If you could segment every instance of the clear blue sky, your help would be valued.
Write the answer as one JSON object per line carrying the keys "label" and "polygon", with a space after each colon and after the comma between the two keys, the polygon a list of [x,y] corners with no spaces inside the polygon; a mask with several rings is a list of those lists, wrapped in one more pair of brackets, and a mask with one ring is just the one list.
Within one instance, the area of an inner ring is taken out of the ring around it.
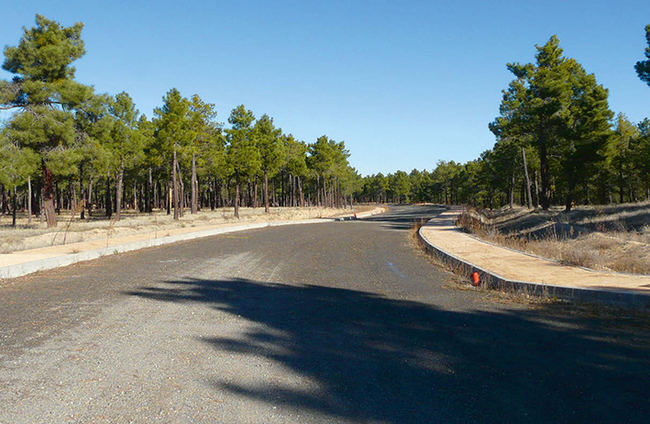
{"label": "clear blue sky", "polygon": [[4,3],[0,17],[0,45],[16,45],[24,26],[32,27],[36,12],[67,25],[82,21],[87,54],[76,63],[78,80],[94,85],[99,92],[128,92],[148,117],[169,88],[177,87],[185,97],[195,93],[217,105],[220,121],[226,121],[230,110],[242,102],[259,116],[267,112],[283,130],[311,143],[322,134],[345,141],[352,154],[351,163],[363,174],[433,168],[438,159],[465,161],[474,158],[495,142],[486,125],[497,115],[501,92],[511,78],[504,65],[510,61],[532,62],[536,44],[542,44],[553,34],[559,35],[565,54],[580,61],[610,92],[610,106],[636,122],[650,115],[650,88],[637,78],[632,65],[643,58],[645,25],[650,23],[649,0],[631,1],[408,1],[154,1],[29,1]]}

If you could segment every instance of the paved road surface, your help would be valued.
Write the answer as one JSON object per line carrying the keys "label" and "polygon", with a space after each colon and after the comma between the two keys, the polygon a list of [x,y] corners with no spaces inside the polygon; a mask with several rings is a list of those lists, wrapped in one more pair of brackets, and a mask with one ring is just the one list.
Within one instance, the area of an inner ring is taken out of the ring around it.
{"label": "paved road surface", "polygon": [[566,422],[645,422],[650,412],[650,330],[635,319],[558,314],[552,305],[539,307],[495,302],[493,295],[454,288],[446,275],[411,247],[408,236],[409,221],[438,213],[434,207],[400,207],[363,222],[346,222],[277,227],[219,236],[100,259],[43,274],[0,282],[0,423],[37,422],[155,422],[291,423]]}

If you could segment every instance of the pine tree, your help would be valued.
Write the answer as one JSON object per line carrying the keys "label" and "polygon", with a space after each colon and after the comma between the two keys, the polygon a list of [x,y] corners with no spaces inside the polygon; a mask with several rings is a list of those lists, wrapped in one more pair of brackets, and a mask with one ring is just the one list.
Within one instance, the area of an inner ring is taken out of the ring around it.
{"label": "pine tree", "polygon": [[156,128],[155,135],[157,144],[156,152],[164,158],[163,163],[169,164],[168,176],[174,212],[173,216],[176,221],[182,214],[182,193],[183,187],[181,178],[178,174],[180,170],[178,156],[191,142],[193,138],[189,116],[190,102],[180,94],[178,90],[174,88],[167,92],[163,100],[163,106],[154,110]]}
{"label": "pine tree", "polygon": [[[92,207],[90,200],[92,185],[92,179],[95,174],[105,175],[109,172],[110,164],[110,152],[105,148],[110,141],[110,132],[113,126],[113,118],[109,116],[108,106],[111,99],[106,95],[93,95],[76,110],[75,117],[75,126],[79,156],[78,165],[78,176],[80,188],[81,207],[80,218],[84,220],[86,209]],[[87,174],[89,176],[88,191],[84,190],[84,178]]]}
{"label": "pine tree", "polygon": [[571,67],[570,81],[573,93],[571,99],[566,120],[566,131],[561,148],[562,158],[561,165],[566,183],[565,208],[569,212],[575,199],[577,185],[586,184],[589,178],[594,175],[604,159],[603,150],[612,133],[610,123],[614,113],[609,109],[608,100],[608,90],[597,83],[594,75],[585,72],[581,65],[571,59],[566,64]]}
{"label": "pine tree", "polygon": [[155,130],[154,123],[147,118],[143,113],[139,118],[136,127],[142,142],[142,147],[143,159],[142,164],[147,173],[144,194],[144,210],[149,213],[153,212],[154,186],[153,174],[154,168],[158,169],[162,163],[162,158],[156,152],[156,140],[154,136]]}
{"label": "pine tree", "polygon": [[[516,111],[513,115],[516,131],[520,135],[528,136],[536,148],[540,163],[541,187],[540,199],[543,209],[549,209],[551,198],[551,187],[555,178],[556,188],[561,184],[565,187],[565,205],[570,209],[575,193],[575,187],[584,180],[593,170],[593,166],[602,159],[600,152],[609,134],[609,121],[614,114],[609,110],[607,99],[608,91],[598,84],[594,76],[586,73],[582,66],[573,59],[565,58],[559,44],[559,40],[554,34],[544,46],[537,46],[536,64],[511,64],[507,66],[522,84],[522,88],[518,88],[515,102],[510,102],[508,106],[516,106]],[[513,129],[509,122],[503,132]]]}
{"label": "pine tree", "polygon": [[281,130],[274,127],[272,118],[265,114],[261,118],[257,120],[253,129],[253,136],[255,143],[260,155],[260,164],[263,172],[264,184],[264,199],[265,213],[269,213],[269,205],[268,182],[269,177],[273,177],[282,165],[281,161],[282,153],[282,145],[280,141]]}
{"label": "pine tree", "polygon": [[292,134],[281,136],[281,141],[283,145],[284,159],[283,169],[296,180],[296,188],[298,192],[294,202],[294,204],[298,204],[301,208],[305,206],[303,183],[308,174],[306,159],[307,146],[305,142],[296,140]]}
{"label": "pine tree", "polygon": [[253,123],[255,119],[253,112],[245,108],[243,104],[233,109],[228,120],[232,127],[226,131],[228,143],[227,148],[227,159],[234,175],[236,187],[235,198],[235,216],[239,219],[239,210],[241,183],[242,178],[254,176],[259,170],[261,166],[261,158],[253,137]]}
{"label": "pine tree", "polygon": [[28,179],[36,170],[38,166],[38,156],[31,149],[27,148],[22,149],[14,144],[4,135],[0,133],[0,183],[5,187],[10,189],[12,193],[12,226],[16,226],[16,191],[17,187],[26,183]]}
{"label": "pine tree", "polygon": [[131,169],[136,167],[143,159],[143,140],[141,134],[137,129],[139,113],[134,104],[131,98],[125,91],[116,95],[110,103],[109,107],[110,113],[114,120],[110,136],[110,142],[107,147],[112,155],[113,169],[117,175],[116,196],[116,220],[121,220],[121,208],[124,185],[124,175],[125,169]]}
{"label": "pine tree", "polygon": [[639,172],[641,187],[645,192],[645,196],[646,200],[650,199],[650,119],[647,118],[637,125],[638,130],[637,139],[633,146],[632,156],[635,169]]}
{"label": "pine tree", "polygon": [[191,157],[191,213],[194,214],[198,211],[198,199],[199,191],[197,175],[197,158],[202,149],[209,141],[215,128],[214,120],[217,115],[214,104],[204,102],[196,93],[190,100],[190,126],[192,133],[192,138],[188,146],[188,152]]}
{"label": "pine tree", "polygon": [[625,200],[626,189],[629,185],[628,182],[633,176],[634,170],[633,153],[633,149],[635,142],[639,135],[638,127],[631,123],[625,115],[619,114],[616,121],[616,127],[609,144],[607,148],[607,155],[611,174],[618,189],[619,201],[622,204]]}
{"label": "pine tree", "polygon": [[645,26],[646,37],[646,41],[648,46],[645,50],[645,55],[647,60],[642,61],[638,61],[635,65],[635,69],[639,78],[650,86],[650,25]]}
{"label": "pine tree", "polygon": [[77,23],[70,27],[65,27],[40,15],[36,15],[36,26],[29,29],[25,28],[23,35],[17,46],[9,46],[4,49],[5,60],[3,64],[3,69],[15,75],[11,82],[4,81],[0,82],[0,109],[18,109],[7,125],[8,136],[20,146],[29,148],[39,156],[41,169],[42,187],[47,224],[51,227],[57,225],[54,206],[54,182],[56,177],[71,174],[79,158],[76,143],[76,135],[73,111],[86,100],[92,96],[92,89],[74,81],[75,68],[71,64],[85,53],[84,44],[81,38],[83,24]]}
{"label": "pine tree", "polygon": [[566,109],[571,95],[566,60],[563,56],[563,52],[559,45],[559,40],[554,34],[544,46],[537,46],[536,64],[507,64],[510,71],[519,79],[525,82],[526,88],[526,94],[521,106],[521,119],[528,127],[540,159],[541,188],[540,199],[542,207],[547,210],[550,205],[551,190],[551,157],[554,156],[560,142],[559,138],[563,128]]}

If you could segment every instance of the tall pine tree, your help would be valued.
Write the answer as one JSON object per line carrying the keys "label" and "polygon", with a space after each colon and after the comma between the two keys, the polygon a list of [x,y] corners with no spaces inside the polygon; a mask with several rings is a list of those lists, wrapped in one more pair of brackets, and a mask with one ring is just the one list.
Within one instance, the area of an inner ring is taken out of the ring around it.
{"label": "tall pine tree", "polygon": [[57,176],[69,174],[79,158],[76,143],[76,135],[73,111],[92,95],[92,88],[85,86],[74,81],[75,68],[71,64],[84,55],[85,51],[81,35],[83,24],[77,23],[69,27],[65,27],[40,15],[36,15],[36,27],[26,28],[17,46],[9,46],[4,49],[5,60],[2,66],[4,70],[14,74],[14,79],[0,82],[0,108],[17,110],[8,123],[7,128],[8,136],[22,147],[28,147],[39,156],[42,182],[42,194],[44,202],[46,219],[49,227],[56,226],[54,199],[54,183]]}

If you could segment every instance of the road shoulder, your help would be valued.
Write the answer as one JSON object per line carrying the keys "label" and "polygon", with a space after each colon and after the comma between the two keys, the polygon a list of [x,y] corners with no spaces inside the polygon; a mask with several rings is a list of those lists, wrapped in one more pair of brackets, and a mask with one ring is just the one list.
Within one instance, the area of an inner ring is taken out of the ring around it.
{"label": "road shoulder", "polygon": [[650,276],[602,272],[576,267],[563,265],[556,262],[498,246],[479,240],[460,231],[454,224],[461,210],[452,208],[433,218],[420,228],[418,235],[425,244],[428,251],[436,256],[456,270],[467,276],[476,271],[481,276],[481,284],[487,287],[506,290],[523,291],[529,294],[548,297],[555,297],[575,301],[591,302],[644,309],[650,308]]}

